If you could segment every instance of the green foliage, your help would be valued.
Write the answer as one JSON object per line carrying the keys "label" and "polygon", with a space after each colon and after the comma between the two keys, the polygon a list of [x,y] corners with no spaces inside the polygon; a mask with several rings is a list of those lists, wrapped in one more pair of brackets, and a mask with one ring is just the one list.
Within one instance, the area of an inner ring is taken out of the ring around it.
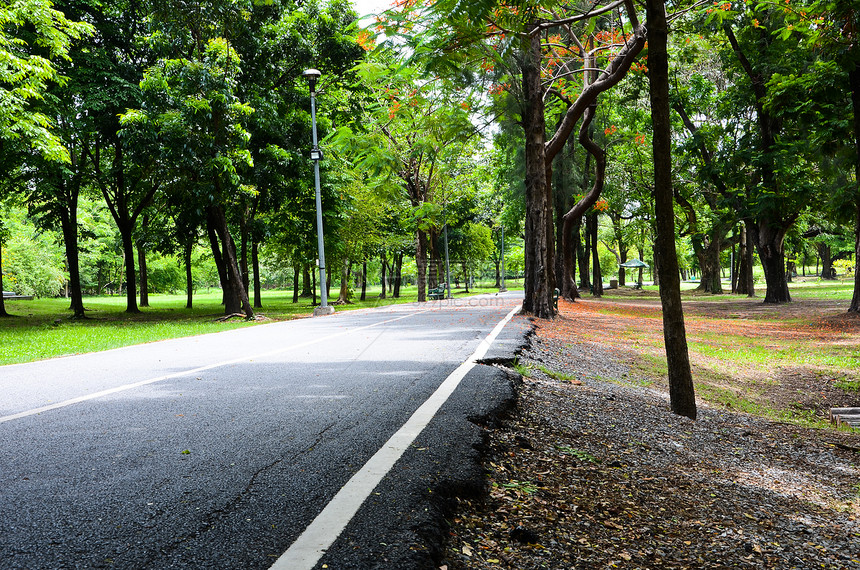
{"label": "green foliage", "polygon": [[35,110],[32,104],[42,100],[50,82],[64,81],[56,71],[56,60],[67,59],[71,42],[92,33],[90,24],[71,22],[60,12],[52,8],[52,3],[47,0],[12,0],[0,6],[0,141],[22,139],[28,143],[47,159],[68,162],[69,156],[61,141],[52,131],[52,121],[45,114]]}
{"label": "green foliage", "polygon": [[46,297],[56,296],[62,291],[66,278],[64,270],[64,257],[62,249],[53,234],[38,232],[34,226],[25,219],[22,211],[18,210],[8,219],[9,233],[8,237],[4,242],[3,253],[4,287],[19,294]]}

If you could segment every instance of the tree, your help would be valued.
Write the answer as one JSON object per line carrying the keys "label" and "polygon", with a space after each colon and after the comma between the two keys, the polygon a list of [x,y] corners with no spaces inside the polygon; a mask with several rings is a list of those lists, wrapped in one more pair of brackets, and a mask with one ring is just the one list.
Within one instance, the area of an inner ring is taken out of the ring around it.
{"label": "tree", "polygon": [[[9,157],[14,153],[26,153],[25,146],[29,146],[40,156],[52,161],[69,162],[69,154],[53,130],[53,125],[48,116],[36,109],[35,104],[42,100],[50,84],[63,81],[56,68],[56,62],[67,59],[71,42],[87,35],[91,30],[89,25],[68,20],[63,13],[53,9],[51,2],[44,0],[14,0],[0,7],[0,101],[0,151],[3,169],[0,175],[5,181],[19,178],[13,175],[19,165]],[[8,316],[2,299],[0,299],[0,316]],[[3,234],[0,226],[0,248],[2,248]],[[2,257],[0,257],[0,277],[2,274]]]}
{"label": "tree", "polygon": [[[239,269],[235,243],[228,227],[227,206],[237,192],[251,190],[242,186],[238,170],[241,165],[251,165],[251,156],[245,145],[250,137],[244,126],[244,119],[254,110],[239,99],[236,92],[237,78],[240,72],[240,58],[225,38],[211,38],[202,45],[197,42],[191,58],[162,59],[147,71],[141,84],[148,105],[143,109],[130,110],[122,116],[122,124],[128,134],[148,139],[158,137],[164,159],[175,166],[174,176],[185,178],[197,205],[205,211],[214,257],[221,269],[226,315],[244,312],[246,318],[253,318],[253,311]],[[150,192],[154,192],[157,184],[150,183]]]}
{"label": "tree", "polygon": [[0,8],[0,71],[0,141],[23,139],[41,155],[49,159],[64,162],[68,160],[68,155],[60,140],[51,130],[52,122],[46,115],[33,109],[33,103],[42,99],[50,83],[63,81],[56,69],[56,62],[68,58],[71,42],[89,34],[92,29],[88,24],[68,20],[64,14],[52,8],[52,3],[46,0],[13,0]]}
{"label": "tree", "polygon": [[419,302],[426,301],[428,261],[434,243],[432,218],[441,207],[431,201],[434,188],[438,186],[447,165],[456,165],[465,145],[477,134],[468,115],[472,104],[469,95],[456,91],[449,81],[425,81],[419,68],[402,65],[393,60],[393,53],[381,46],[374,51],[371,59],[358,65],[356,69],[363,86],[367,91],[366,115],[339,129],[332,140],[339,153],[348,157],[357,169],[367,173],[369,183],[375,186],[390,185],[395,178],[412,208],[413,230],[415,234],[415,255],[418,272],[417,281]]}
{"label": "tree", "polygon": [[668,28],[664,0],[646,0],[650,94],[653,129],[654,193],[657,234],[656,248],[659,252],[660,293],[663,312],[663,324],[669,382],[671,408],[674,413],[696,419],[696,405],[680,295],[680,280],[675,243],[674,214],[672,183],[672,168],[668,54],[667,49]]}

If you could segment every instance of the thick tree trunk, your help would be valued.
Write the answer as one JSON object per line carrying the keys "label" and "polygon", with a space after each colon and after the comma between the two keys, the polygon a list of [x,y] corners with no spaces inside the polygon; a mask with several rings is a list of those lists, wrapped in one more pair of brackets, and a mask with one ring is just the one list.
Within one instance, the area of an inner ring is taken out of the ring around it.
{"label": "thick tree trunk", "polygon": [[124,258],[127,306],[126,312],[134,314],[140,313],[137,303],[136,285],[135,254],[134,243],[132,237],[132,226],[129,224],[118,224]]}
{"label": "thick tree trunk", "polygon": [[700,284],[697,289],[703,292],[715,294],[719,294],[723,293],[721,278],[721,271],[720,256],[722,249],[722,242],[719,238],[723,230],[716,227],[711,229],[711,234],[705,243],[699,243],[696,253],[701,269]]}
{"label": "thick tree trunk", "polygon": [[299,282],[300,278],[301,270],[298,264],[294,262],[294,266],[293,268],[294,272],[293,287],[293,303],[298,303],[299,297]]}
{"label": "thick tree trunk", "polygon": [[752,231],[749,236],[757,251],[764,271],[767,289],[764,302],[770,304],[786,303],[791,301],[786,278],[784,244],[785,230],[771,226],[766,220],[761,220],[748,226]]}
{"label": "thick tree trunk", "polygon": [[820,278],[825,279],[835,279],[835,275],[833,267],[832,250],[828,244],[819,242],[816,246],[821,262],[821,267]]}
{"label": "thick tree trunk", "polygon": [[668,30],[664,0],[646,0],[649,55],[648,59],[651,109],[653,128],[654,195],[657,235],[657,248],[660,252],[660,293],[663,310],[664,334],[667,362],[671,408],[674,413],[695,419],[697,412],[681,302],[679,273],[675,243],[673,190],[672,180],[671,135],[667,43]]}
{"label": "thick tree trunk", "polygon": [[547,198],[547,175],[543,90],[541,85],[540,68],[541,56],[540,35],[533,31],[536,24],[529,26],[530,35],[522,63],[522,73],[525,104],[522,119],[525,137],[526,187],[525,254],[525,270],[523,312],[542,318],[552,318],[555,313],[552,301],[554,285],[553,279],[552,236],[547,231],[551,224],[552,207]]}
{"label": "thick tree trunk", "polygon": [[852,313],[860,313],[860,62],[849,72],[849,80],[852,96],[853,118],[855,145],[855,180],[857,187],[855,191],[855,206],[856,210],[855,223],[855,274],[852,300],[848,310]]}

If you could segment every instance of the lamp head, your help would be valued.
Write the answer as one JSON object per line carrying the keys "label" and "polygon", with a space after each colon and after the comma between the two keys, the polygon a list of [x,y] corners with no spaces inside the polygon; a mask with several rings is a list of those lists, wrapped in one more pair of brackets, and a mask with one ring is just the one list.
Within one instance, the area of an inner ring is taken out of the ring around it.
{"label": "lamp head", "polygon": [[302,72],[302,76],[308,80],[310,87],[311,92],[315,92],[315,87],[317,82],[321,76],[321,72],[319,70],[311,68],[306,70]]}

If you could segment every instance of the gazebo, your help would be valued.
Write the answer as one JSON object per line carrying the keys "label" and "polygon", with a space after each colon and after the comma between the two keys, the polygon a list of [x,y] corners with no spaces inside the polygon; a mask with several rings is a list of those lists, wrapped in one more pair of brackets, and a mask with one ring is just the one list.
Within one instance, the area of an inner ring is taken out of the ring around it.
{"label": "gazebo", "polygon": [[[634,259],[629,261],[619,264],[619,266],[627,269],[638,269],[649,268],[649,266],[641,260],[637,259]],[[641,283],[637,280],[635,287],[637,289],[641,288]]]}

